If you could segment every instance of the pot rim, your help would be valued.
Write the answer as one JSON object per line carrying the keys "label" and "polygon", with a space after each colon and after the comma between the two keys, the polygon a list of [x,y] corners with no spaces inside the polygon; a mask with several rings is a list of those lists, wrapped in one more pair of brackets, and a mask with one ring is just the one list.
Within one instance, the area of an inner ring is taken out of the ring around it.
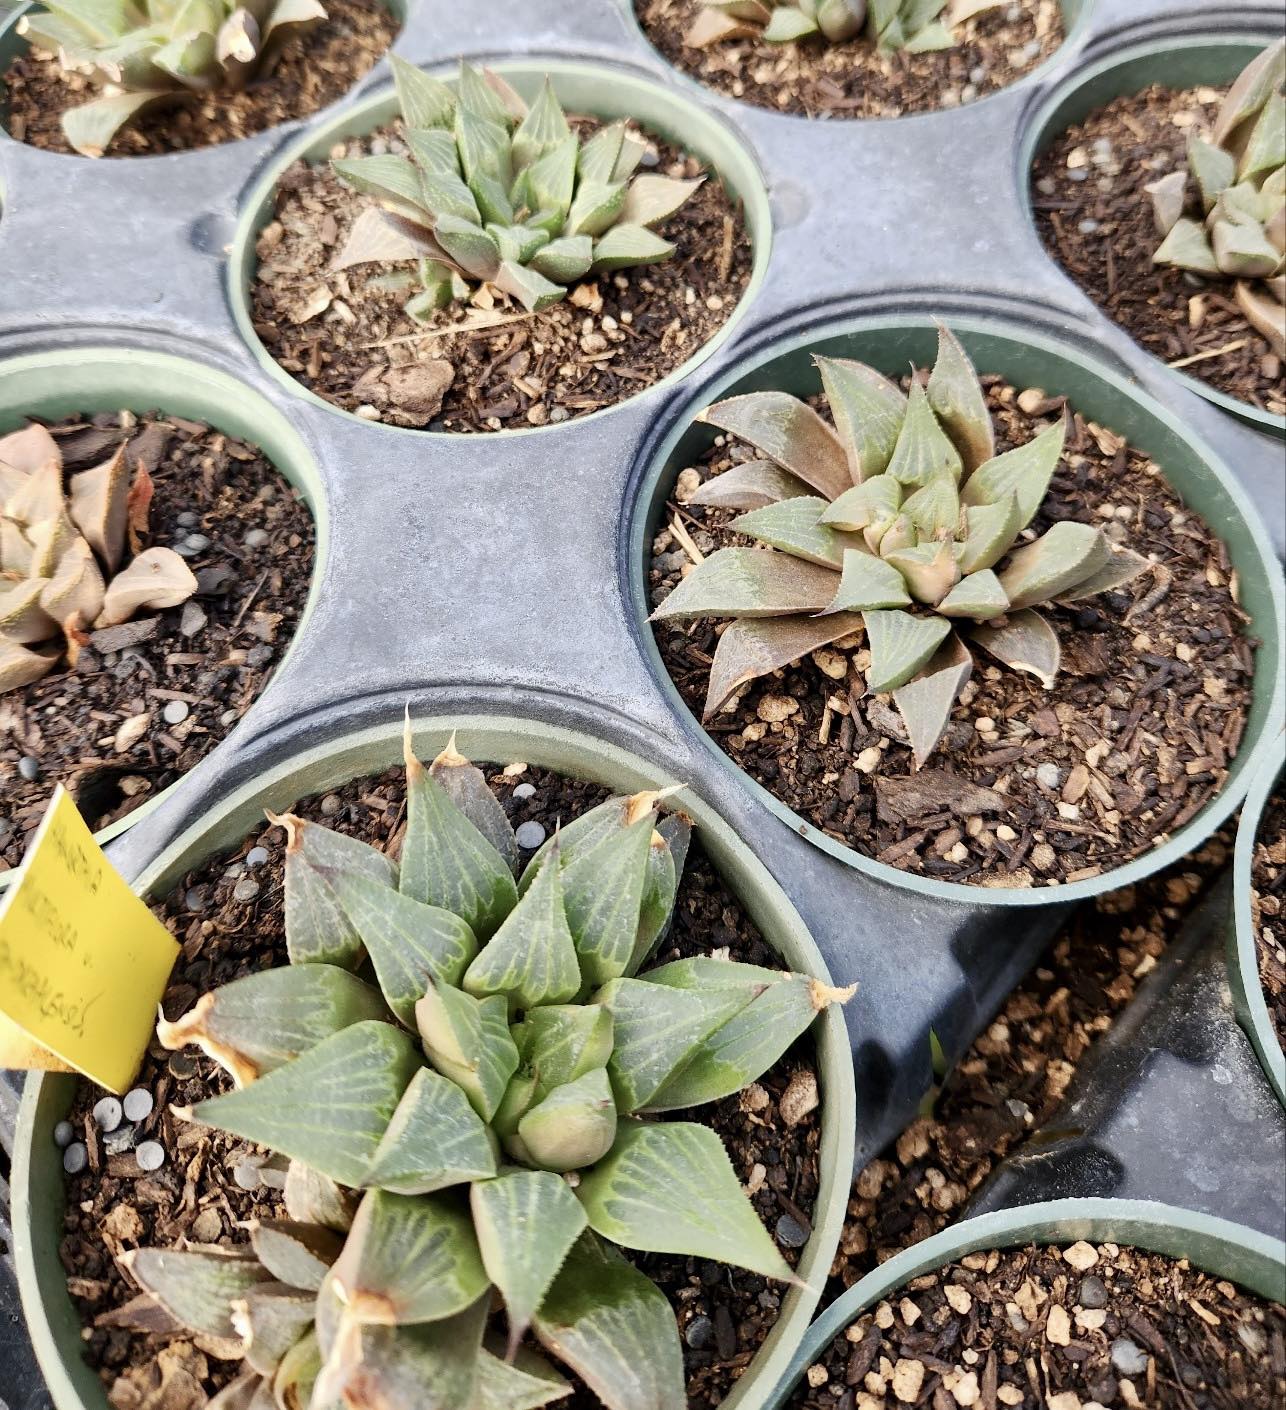
{"label": "pot rim", "polygon": [[[0,401],[0,430],[23,418],[23,410],[7,408],[23,393],[12,390],[18,380],[52,374],[58,385],[21,405],[33,414],[56,415],[95,410],[83,401],[100,403],[98,410],[121,410],[114,387],[139,388],[121,393],[126,409],[195,416],[214,427],[257,445],[280,478],[299,491],[314,523],[315,539],[308,592],[290,642],[259,695],[205,758],[210,757],[241,731],[273,679],[281,671],[303,635],[319,599],[330,534],[330,507],[316,452],[296,426],[258,390],[228,372],[193,358],[147,349],[90,343],[76,348],[23,354],[0,361],[4,375]],[[186,773],[137,808],[93,835],[100,846],[123,833],[173,795],[185,783]],[[0,874],[0,891],[8,888],[22,864]]]}
{"label": "pot rim", "polygon": [[[15,1264],[26,1318],[37,1357],[58,1410],[106,1410],[105,1396],[91,1397],[98,1377],[79,1357],[80,1318],[71,1305],[56,1251],[56,1231],[47,1231],[38,1263],[36,1221],[63,1208],[62,1182],[51,1191],[34,1178],[33,1163],[37,1140],[43,1140],[46,1165],[54,1159],[51,1125],[65,1110],[76,1083],[75,1075],[31,1074],[20,1103],[12,1166],[12,1221]],[[788,1288],[778,1320],[724,1405],[759,1410],[768,1391],[781,1377],[817,1304],[843,1227],[855,1139],[854,1077],[843,1011],[832,1005],[813,1029],[824,1103],[818,1191],[811,1236],[797,1272],[816,1286]],[[168,890],[199,857],[211,856],[244,837],[265,804],[276,807],[401,762],[401,720],[348,732],[290,755],[229,795],[177,837],[141,873],[135,887],[142,894]],[[427,716],[412,726],[418,757],[430,757],[455,733],[461,751],[490,762],[522,760],[615,786],[659,786],[670,780],[668,769],[591,735],[505,715]],[[709,856],[779,955],[793,966],[829,983],[828,970],[800,915],[770,872],[712,806],[686,792],[681,806],[696,822]]]}
{"label": "pot rim", "polygon": [[[666,377],[617,402],[569,422],[540,427],[509,427],[486,435],[516,440],[588,422],[596,423],[647,396],[675,389],[734,335],[763,287],[773,245],[773,221],[763,169],[748,140],[720,115],[665,87],[655,76],[616,59],[571,57],[553,54],[492,60],[487,66],[522,88],[550,76],[556,87],[594,90],[594,98],[577,102],[601,117],[632,116],[642,108],[651,112],[637,121],[646,130],[670,137],[705,162],[734,200],[741,203],[753,251],[751,277],[726,322]],[[323,121],[316,123],[273,152],[240,205],[226,269],[228,299],[239,336],[258,365],[293,396],[334,416],[361,424],[370,435],[391,434],[446,442],[462,434],[366,421],[307,388],[273,358],[253,327],[249,294],[257,266],[254,246],[258,233],[270,218],[281,176],[294,161],[319,156],[339,138],[366,134],[398,113],[395,87],[388,82]],[[419,66],[454,87],[457,63],[432,62]]]}
{"label": "pot rim", "polygon": [[[1068,124],[1060,118],[1060,111],[1079,90],[1125,66],[1151,58],[1160,60],[1178,51],[1223,50],[1245,50],[1247,60],[1277,37],[1267,30],[1259,34],[1210,30],[1199,34],[1171,34],[1135,42],[1114,50],[1062,76],[1049,88],[1034,111],[1025,119],[1018,151],[1019,191],[1023,214],[1035,234],[1036,228],[1032,199],[1032,167],[1037,157]],[[1133,341],[1141,354],[1187,389],[1265,434],[1286,439],[1286,416],[1267,412],[1211,385],[1181,369],[1171,368],[1103,310],[1098,310]],[[1074,282],[1042,241],[1040,245],[1046,256],[1069,282]],[[1139,91],[1128,83],[1119,90],[1121,94]]]}
{"label": "pot rim", "polygon": [[1268,663],[1256,662],[1254,700],[1264,701],[1258,733],[1248,730],[1233,762],[1234,776],[1187,823],[1132,860],[1086,880],[1025,888],[974,886],[917,875],[878,861],[830,837],[776,797],[725,754],[682,699],[662,659],[650,625],[646,578],[650,554],[649,520],[682,440],[696,427],[695,414],[772,364],[838,338],[932,331],[937,325],[931,315],[869,315],[825,317],[755,346],[679,403],[660,432],[644,448],[629,492],[628,525],[622,532],[623,570],[633,602],[632,616],[640,645],[663,693],[679,717],[694,728],[702,743],[747,792],[795,832],[829,855],[873,879],[920,895],[980,906],[1035,906],[1076,902],[1127,886],[1183,858],[1207,837],[1236,809],[1255,775],[1273,755],[1286,708],[1286,682],[1277,670],[1286,654],[1286,589],[1266,530],[1249,496],[1212,447],[1151,396],[1071,341],[1059,342],[1006,316],[951,315],[948,325],[968,348],[975,338],[991,338],[1031,348],[1084,370],[1118,399],[1125,400],[1174,440],[1181,441],[1240,518],[1247,550],[1265,586],[1273,617],[1257,634]]}
{"label": "pot rim", "polygon": [[1110,1198],[1071,1198],[1035,1203],[970,1217],[895,1255],[843,1294],[812,1324],[790,1367],[764,1410],[782,1410],[804,1371],[844,1329],[871,1306],[919,1275],[940,1269],[971,1252],[1028,1244],[1066,1245],[1082,1239],[1133,1247],[1175,1258],[1187,1258],[1207,1271],[1241,1284],[1259,1296],[1280,1301],[1286,1298],[1286,1244],[1247,1227],[1210,1215],[1159,1202]]}

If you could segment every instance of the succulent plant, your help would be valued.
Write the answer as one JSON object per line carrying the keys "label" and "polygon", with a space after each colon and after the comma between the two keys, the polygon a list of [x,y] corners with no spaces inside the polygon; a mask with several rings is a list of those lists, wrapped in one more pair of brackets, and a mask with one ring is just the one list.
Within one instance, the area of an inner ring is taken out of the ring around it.
{"label": "succulent plant", "polygon": [[[676,1322],[664,1295],[613,1247],[698,1255],[789,1282],[794,1276],[754,1212],[716,1133],[697,1122],[656,1118],[735,1094],[771,1065],[829,1004],[849,997],[813,979],[711,956],[673,960],[639,974],[666,934],[691,831],[682,815],[659,816],[664,791],[614,798],[562,827],[521,870],[514,833],[481,772],[449,746],[426,770],[414,756],[407,727],[407,821],[399,864],[367,844],[288,814],[284,904],[289,965],[253,974],[202,996],[186,1016],[157,1028],[167,1049],[195,1042],[230,1072],[236,1088],[178,1114],[267,1147],[290,1159],[285,1193],[290,1222],[256,1229],[252,1250],[218,1258],[203,1250],[147,1251],[129,1256],[133,1278],[182,1322],[214,1336],[238,1335],[248,1366],[236,1405],[439,1410],[541,1406],[570,1390],[526,1336],[576,1372],[612,1410],[681,1410],[686,1403]],[[486,1333],[493,1297],[505,1305],[508,1337],[497,1344]]]}
{"label": "succulent plant", "polygon": [[319,0],[251,0],[239,6],[228,0],[42,0],[42,9],[24,15],[17,28],[35,47],[54,53],[65,72],[87,76],[100,90],[99,96],[62,114],[62,127],[71,146],[85,156],[100,157],[120,129],[144,109],[191,94],[240,89],[249,79],[266,75],[285,41],[301,27],[326,17]]}
{"label": "succulent plant", "polygon": [[586,275],[665,260],[675,249],[650,228],[675,213],[702,183],[636,171],[646,150],[621,121],[602,127],[583,144],[572,130],[548,78],[531,108],[501,77],[462,63],[456,90],[391,55],[408,156],[388,153],[333,161],[333,169],[349,185],[380,203],[357,218],[333,267],[338,269],[375,260],[418,260],[422,288],[406,306],[407,313],[418,322],[484,284],[535,311],[565,298],[571,285]]}
{"label": "succulent plant", "polygon": [[[1235,278],[1235,299],[1249,323],[1267,339],[1279,356],[1286,356],[1286,97],[1286,40],[1279,40],[1254,58],[1236,79],[1219,110],[1209,140],[1195,135],[1188,143],[1186,168],[1172,172],[1147,185],[1162,240],[1153,260],[1208,276]],[[1191,175],[1205,217],[1201,221],[1184,214]]]}
{"label": "succulent plant", "polygon": [[1097,527],[1069,520],[1055,523],[1038,538],[1026,531],[1041,505],[1064,448],[1065,422],[1052,424],[1029,442],[998,454],[983,389],[963,347],[941,326],[937,359],[927,382],[913,377],[908,395],[869,366],[838,358],[815,358],[837,432],[805,402],[778,390],[757,392],[719,402],[698,418],[746,442],[764,457],[737,465],[703,484],[691,502],[746,511],[729,525],[768,548],[722,548],[695,565],[653,613],[653,620],[729,617],[712,660],[705,712],[707,719],[744,684],[862,631],[871,657],[864,685],[873,694],[890,692],[905,724],[917,767],[933,752],[973,667],[961,633],[1009,667],[1034,674],[1049,688],[1060,666],[1059,640],[1036,605],[1072,602],[1120,585],[1150,565],[1147,559],[1115,544]]}
{"label": "succulent plant", "polygon": [[704,47],[732,38],[757,36],[774,43],[817,37],[836,44],[864,35],[881,49],[925,52],[954,46],[953,26],[1000,4],[1000,0],[702,0],[701,8],[684,41],[692,47]]}
{"label": "succulent plant", "polygon": [[64,659],[74,665],[88,628],[112,626],[128,620],[139,610],[179,606],[196,590],[197,581],[179,554],[161,546],[139,550],[139,534],[145,529],[152,482],[140,463],[131,477],[124,442],[107,462],[73,475],[65,486],[59,444],[45,427],[35,422],[0,439],[0,694],[34,682],[49,673]]}

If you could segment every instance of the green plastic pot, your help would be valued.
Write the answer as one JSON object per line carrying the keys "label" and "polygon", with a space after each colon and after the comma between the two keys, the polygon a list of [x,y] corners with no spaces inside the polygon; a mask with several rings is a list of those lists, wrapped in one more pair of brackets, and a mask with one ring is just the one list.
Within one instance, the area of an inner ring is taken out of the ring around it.
{"label": "green plastic pot", "polygon": [[[30,1075],[20,1105],[12,1164],[12,1225],[16,1268],[28,1330],[57,1410],[109,1410],[102,1384],[82,1357],[81,1321],[70,1299],[58,1253],[65,1203],[60,1154],[52,1130],[70,1109],[78,1079],[72,1075]],[[816,1306],[840,1237],[847,1203],[855,1136],[854,1078],[842,1011],[832,1006],[814,1026],[823,1098],[820,1181],[812,1234],[797,1270],[805,1285],[787,1289],[780,1318],[748,1369],[722,1404],[730,1410],[760,1410],[783,1374]],[[264,809],[283,810],[303,796],[324,792],[402,762],[401,723],[370,728],[300,753],[230,796],[173,842],[137,879],[140,894],[163,898],[192,867],[236,844],[262,821]],[[427,719],[414,728],[417,756],[431,758],[457,729],[460,750],[476,760],[528,763],[625,791],[662,786],[672,781],[663,768],[589,736],[512,718],[482,716],[464,720]],[[800,916],[770,874],[718,814],[693,794],[684,792],[681,806],[695,821],[704,849],[765,937],[790,968],[827,980],[826,966]]]}
{"label": "green plastic pot", "polygon": [[[1225,86],[1275,37],[1267,31],[1261,38],[1220,35],[1174,37],[1133,45],[1076,71],[1055,87],[1027,129],[1020,156],[1021,186],[1028,216],[1034,225],[1029,174],[1034,161],[1061,133],[1116,97],[1136,93],[1156,82],[1176,91],[1200,85]],[[1185,387],[1260,430],[1286,439],[1286,416],[1271,414],[1217,389],[1183,371],[1167,368]]]}
{"label": "green plastic pot", "polygon": [[697,410],[725,397],[770,388],[808,397],[821,390],[813,354],[857,359],[893,376],[903,375],[908,365],[930,366],[936,351],[937,325],[928,317],[873,317],[831,321],[777,343],[726,373],[690,399],[652,455],[640,485],[629,540],[631,582],[642,644],[661,686],[677,711],[691,717],[709,749],[761,803],[802,837],[865,875],[916,893],[972,905],[1031,906],[1077,902],[1133,883],[1194,851],[1232,812],[1255,776],[1274,764],[1286,693],[1282,672],[1286,649],[1286,605],[1281,572],[1265,530],[1246,493],[1213,451],[1166,409],[1108,367],[1073,347],[1011,323],[951,317],[950,325],[981,372],[1001,375],[1020,388],[1039,386],[1052,395],[1067,395],[1074,410],[1122,435],[1156,461],[1169,482],[1225,542],[1239,576],[1241,605],[1251,615],[1250,633],[1258,639],[1252,704],[1243,741],[1223,789],[1191,820],[1145,854],[1117,868],[1075,883],[1027,888],[992,888],[947,882],[906,872],[868,857],[814,827],[736,766],[694,719],[666,671],[649,625],[646,575],[651,542],[663,524],[664,508],[680,469],[695,463],[712,442],[716,430],[693,421]]}
{"label": "green plastic pot", "polygon": [[[328,518],[321,480],[309,448],[282,414],[243,383],[213,368],[161,353],[115,347],[92,347],[27,355],[0,363],[0,436],[21,427],[27,415],[53,419],[79,413],[156,410],[198,420],[260,447],[282,476],[298,490],[315,519],[316,541],[313,579],[297,631],[305,625],[315,599],[319,578],[315,567],[324,560],[328,535]],[[130,827],[183,784],[181,779],[95,835],[101,845]],[[0,890],[10,883],[18,871],[0,872]]]}
{"label": "green plastic pot", "polygon": [[[1228,940],[1228,967],[1235,1009],[1279,1100],[1286,1107],[1286,1059],[1267,1006],[1261,982],[1251,908],[1252,864],[1256,838],[1269,800],[1277,784],[1286,778],[1286,769],[1278,774],[1266,768],[1254,781],[1244,803],[1237,830],[1233,867],[1233,918]],[[1276,743],[1279,760],[1283,741],[1279,735]]]}
{"label": "green plastic pot", "polygon": [[[735,310],[718,332],[677,369],[645,391],[654,393],[680,382],[729,338],[763,281],[771,246],[771,216],[765,183],[758,166],[732,128],[685,97],[623,66],[551,58],[494,63],[490,67],[509,81],[527,101],[533,101],[547,75],[565,110],[610,121],[626,117],[703,160],[743,209],[754,251],[751,279]],[[368,422],[318,396],[281,367],[264,347],[253,326],[248,297],[256,269],[256,236],[274,216],[276,191],[282,174],[299,159],[314,163],[326,160],[337,143],[366,135],[394,120],[400,111],[391,85],[309,130],[275,156],[245,200],[235,234],[228,269],[230,303],[241,335],[262,367],[292,393],[333,414],[355,420],[375,433],[416,436],[453,434]],[[494,434],[512,437],[543,434],[551,428],[511,428]],[[601,419],[626,403],[619,402],[582,419]],[[430,69],[454,87],[455,69]]]}
{"label": "green plastic pot", "polygon": [[898,1254],[847,1291],[813,1324],[765,1410],[784,1410],[806,1369],[822,1357],[830,1343],[869,1308],[888,1298],[914,1278],[935,1271],[973,1252],[1036,1244],[1066,1245],[1081,1239],[1091,1242],[1112,1242],[1192,1262],[1206,1272],[1238,1284],[1266,1299],[1286,1301],[1286,1244],[1229,1221],[1151,1201],[1096,1198],[1044,1202],[970,1218]]}
{"label": "green plastic pot", "polygon": [[[29,42],[17,32],[17,24],[25,13],[43,9],[39,3],[22,3],[6,13],[0,10],[0,73],[4,72],[15,58],[27,51]],[[13,140],[8,131],[8,112],[4,88],[0,85],[0,141]],[[380,0],[401,26],[406,20],[407,0]],[[51,152],[45,154],[52,157],[69,157],[74,160],[91,160],[74,153],[61,153]],[[131,156],[124,158],[111,157],[107,160],[147,160],[146,156]],[[188,153],[165,153],[160,155],[170,159]],[[231,141],[252,141],[256,133],[250,137]],[[316,114],[310,114],[303,121],[310,121]],[[227,146],[228,142],[213,144],[213,146]],[[191,150],[204,151],[212,149],[207,147]],[[343,102],[342,96],[336,103]]]}
{"label": "green plastic pot", "polygon": [[[1062,60],[1062,47],[1079,41],[1086,28],[1094,0],[1057,0],[1064,20],[1064,42],[1044,60],[1013,82],[971,103],[970,109],[1010,91],[1037,82]],[[871,121],[890,122],[930,116],[950,109],[933,109],[926,112],[911,113],[893,118],[853,118],[838,110],[824,112],[821,121]],[[617,0],[638,36],[666,62],[671,61],[656,49],[639,20],[635,0]],[[671,64],[671,68],[681,82],[698,93],[708,96],[712,90],[688,72]],[[775,117],[796,121],[809,122],[820,120],[811,116],[788,113],[781,114],[773,113]],[[773,111],[764,104],[747,104],[763,111]],[[783,45],[783,52],[790,47]]]}

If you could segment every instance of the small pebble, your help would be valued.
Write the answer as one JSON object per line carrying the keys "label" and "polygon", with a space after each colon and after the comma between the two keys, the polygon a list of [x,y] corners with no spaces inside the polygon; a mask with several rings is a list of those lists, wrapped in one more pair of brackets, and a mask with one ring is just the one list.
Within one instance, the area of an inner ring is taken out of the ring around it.
{"label": "small pebble", "polygon": [[244,860],[247,867],[254,868],[266,864],[270,859],[270,853],[265,847],[257,846],[249,850]]}
{"label": "small pebble", "polygon": [[88,1150],[83,1142],[75,1142],[65,1149],[63,1155],[63,1167],[66,1173],[73,1175],[77,1174],[85,1170],[88,1164]]}
{"label": "small pebble", "polygon": [[160,1169],[165,1163],[166,1155],[163,1147],[157,1141],[145,1141],[138,1146],[135,1157],[140,1168],[148,1172]]}
{"label": "small pebble", "polygon": [[1067,179],[1076,182],[1083,182],[1087,180],[1089,173],[1085,168],[1070,170],[1066,172]]}
{"label": "small pebble", "polygon": [[519,825],[515,832],[516,841],[521,848],[534,850],[542,845],[546,836],[546,830],[542,824],[534,820],[529,820]]}
{"label": "small pebble", "polygon": [[178,1080],[186,1080],[194,1076],[197,1070],[197,1065],[194,1057],[186,1053],[180,1052],[171,1055],[167,1064],[170,1074]]}
{"label": "small pebble", "polygon": [[323,816],[332,816],[339,812],[342,806],[341,800],[335,794],[329,794],[322,798],[320,806],[320,810]]}
{"label": "small pebble", "polygon": [[198,912],[205,909],[208,898],[207,888],[203,885],[198,885],[187,890],[184,899],[184,904],[189,911]]}
{"label": "small pebble", "polygon": [[1094,234],[1100,227],[1100,222],[1092,218],[1086,218],[1078,223],[1078,231],[1083,234]]}
{"label": "small pebble", "polygon": [[127,1093],[123,1101],[123,1109],[126,1119],[132,1122],[140,1122],[144,1120],[152,1113],[154,1106],[154,1098],[149,1090],[139,1087],[131,1090]]}
{"label": "small pebble", "polygon": [[28,782],[34,782],[40,775],[40,765],[38,760],[31,756],[24,756],[19,759],[18,770],[22,778]]}
{"label": "small pebble", "polygon": [[178,526],[186,529],[194,529],[199,522],[199,518],[198,514],[192,511],[182,511],[176,517],[176,522]]}
{"label": "small pebble", "polygon": [[534,785],[528,782],[518,784],[513,790],[512,795],[515,799],[524,799],[532,797],[536,793],[536,789]]}
{"label": "small pebble", "polygon": [[1114,1368],[1120,1375],[1130,1377],[1140,1376],[1146,1374],[1149,1357],[1136,1343],[1127,1338],[1118,1338],[1111,1345],[1111,1361]]}
{"label": "small pebble", "polygon": [[982,64],[978,64],[971,69],[968,76],[970,83],[974,85],[980,84],[984,81],[987,71],[986,66]]}
{"label": "small pebble", "polygon": [[1043,788],[1053,790],[1060,787],[1063,779],[1062,772],[1058,766],[1050,761],[1038,765],[1036,772],[1036,778],[1039,785]]}
{"label": "small pebble", "polygon": [[233,889],[233,898],[240,902],[249,902],[256,898],[260,890],[260,883],[250,878],[244,878],[237,882]]}
{"label": "small pebble", "polygon": [[166,702],[162,714],[166,724],[175,725],[182,723],[189,716],[189,706],[183,700],[171,700]]}
{"label": "small pebble", "polygon": [[69,1121],[64,1120],[57,1123],[53,1132],[53,1139],[56,1146],[61,1149],[66,1149],[74,1139],[75,1129]]}
{"label": "small pebble", "polygon": [[702,1350],[710,1345],[714,1337],[714,1324],[708,1316],[698,1315],[690,1321],[684,1332],[684,1338],[690,1349],[697,1350]]}
{"label": "small pebble", "polygon": [[273,647],[261,643],[250,648],[246,654],[246,663],[253,667],[258,667],[269,663],[273,656]]}
{"label": "small pebble", "polygon": [[94,1105],[92,1116],[99,1129],[105,1132],[112,1132],[120,1125],[123,1115],[122,1103],[112,1095],[101,1099]]}
{"label": "small pebble", "polygon": [[269,541],[269,535],[267,531],[261,528],[254,528],[247,531],[243,539],[244,545],[249,548],[256,548],[264,546]]}
{"label": "small pebble", "polygon": [[1081,1306],[1087,1309],[1101,1309],[1106,1307],[1108,1302],[1108,1291],[1105,1284],[1099,1277],[1091,1275],[1084,1278],[1081,1282],[1078,1297]]}
{"label": "small pebble", "polygon": [[776,1225],[776,1236],[779,1242],[788,1248],[801,1248],[807,1241],[810,1233],[790,1213],[783,1213],[779,1218]]}
{"label": "small pebble", "polygon": [[191,533],[184,539],[184,545],[195,553],[203,551],[209,547],[211,541],[206,535],[198,533]]}

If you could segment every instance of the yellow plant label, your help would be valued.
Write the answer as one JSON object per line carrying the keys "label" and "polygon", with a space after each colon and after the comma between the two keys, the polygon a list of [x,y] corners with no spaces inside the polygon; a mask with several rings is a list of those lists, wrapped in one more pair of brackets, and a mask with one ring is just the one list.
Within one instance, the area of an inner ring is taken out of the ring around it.
{"label": "yellow plant label", "polygon": [[69,794],[59,785],[12,886],[0,897],[0,1067],[78,1070],[116,1095],[126,1091],[137,1073],[153,1031],[158,1005],[180,947],[104,856]]}

